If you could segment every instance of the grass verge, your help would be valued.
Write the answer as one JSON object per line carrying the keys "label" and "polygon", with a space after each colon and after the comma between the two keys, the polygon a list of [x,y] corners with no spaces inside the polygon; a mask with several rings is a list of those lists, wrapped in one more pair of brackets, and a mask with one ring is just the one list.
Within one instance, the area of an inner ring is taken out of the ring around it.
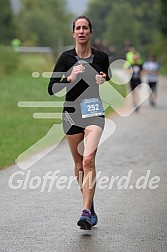
{"label": "grass verge", "polygon": [[[61,123],[61,119],[49,119],[41,120],[33,118],[33,113],[38,112],[48,112],[50,113],[61,112],[61,109],[53,108],[21,108],[16,105],[20,101],[54,101],[58,99],[53,96],[49,96],[47,92],[48,80],[41,77],[37,78],[32,78],[32,72],[52,71],[54,63],[53,59],[49,57],[49,58],[42,55],[31,55],[20,55],[20,66],[18,70],[11,75],[4,77],[0,82],[1,92],[0,96],[1,104],[0,108],[1,120],[0,125],[1,123],[0,140],[1,144],[0,153],[0,169],[4,168],[14,163],[17,157],[23,152],[46,135],[55,122],[55,124]],[[43,148],[50,144],[56,143],[56,135],[54,135],[51,141],[45,144],[40,148]],[[123,86],[116,85],[115,88],[119,89],[118,91],[125,95],[125,87]],[[112,108],[108,108],[107,113],[112,111]],[[119,107],[122,104],[118,104]]]}

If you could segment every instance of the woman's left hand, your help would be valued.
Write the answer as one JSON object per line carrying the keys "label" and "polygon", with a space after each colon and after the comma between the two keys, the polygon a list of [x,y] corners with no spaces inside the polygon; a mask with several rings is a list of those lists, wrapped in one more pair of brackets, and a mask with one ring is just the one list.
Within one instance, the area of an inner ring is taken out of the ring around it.
{"label": "woman's left hand", "polygon": [[96,78],[96,83],[99,85],[103,84],[106,80],[106,74],[105,73],[101,71],[99,75],[98,73],[95,78]]}

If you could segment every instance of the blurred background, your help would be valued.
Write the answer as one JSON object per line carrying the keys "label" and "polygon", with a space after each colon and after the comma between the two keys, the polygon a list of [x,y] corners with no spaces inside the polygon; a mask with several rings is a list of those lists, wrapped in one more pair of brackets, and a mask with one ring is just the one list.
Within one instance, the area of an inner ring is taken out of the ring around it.
{"label": "blurred background", "polygon": [[151,0],[147,2],[143,0],[140,1],[134,0],[121,1],[123,0],[113,1],[107,0],[103,2],[99,0],[84,0],[80,1],[74,0],[50,0],[46,1],[34,0],[0,0],[0,45],[11,45],[12,40],[15,38],[20,39],[20,46],[32,46],[51,47],[56,53],[60,44],[64,46],[69,45],[73,43],[70,32],[73,20],[77,15],[86,14],[91,18],[94,26],[94,40],[98,38],[103,41],[104,44],[110,46],[117,57],[121,57],[123,52],[128,45],[132,45],[140,51],[146,56],[149,54],[154,54],[158,57],[166,71],[166,57],[167,15],[167,3],[163,0]]}
{"label": "blurred background", "polygon": [[[0,0],[0,85],[1,89],[0,98],[1,103],[0,110],[1,117],[0,148],[0,169],[13,164],[17,156],[46,134],[49,129],[53,124],[53,119],[41,120],[36,120],[31,116],[37,109],[31,108],[19,108],[16,104],[20,101],[54,101],[56,97],[49,97],[47,91],[48,79],[42,77],[43,72],[51,72],[58,56],[64,50],[71,47],[74,43],[71,34],[73,20],[79,15],[85,14],[91,19],[94,29],[94,33],[92,41],[92,45],[106,52],[109,56],[111,62],[117,59],[124,59],[126,54],[130,47],[133,47],[140,53],[142,61],[145,61],[149,55],[154,55],[160,64],[160,68],[161,74],[167,75],[167,1],[163,0],[129,0],[125,1],[121,0],[114,1],[108,0],[103,1],[99,0],[4,0]],[[53,112],[56,108],[38,108],[39,112]],[[125,94],[125,90],[119,86],[121,92]],[[38,73],[31,77],[34,72]]]}

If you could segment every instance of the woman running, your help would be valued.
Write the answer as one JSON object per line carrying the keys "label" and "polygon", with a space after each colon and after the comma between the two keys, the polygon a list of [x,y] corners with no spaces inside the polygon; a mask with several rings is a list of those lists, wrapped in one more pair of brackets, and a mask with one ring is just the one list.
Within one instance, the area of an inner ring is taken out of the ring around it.
{"label": "woman running", "polygon": [[[99,85],[104,83],[107,80],[109,80],[108,74],[109,64],[108,56],[103,52],[92,48],[90,44],[93,31],[91,22],[87,16],[79,16],[73,23],[73,30],[72,35],[75,40],[75,46],[73,49],[63,52],[59,58],[54,68],[52,76],[49,83],[48,91],[51,96],[66,87],[66,94],[62,118],[63,123],[63,127],[71,152],[75,165],[75,173],[82,193],[83,201],[83,209],[77,225],[79,225],[81,229],[91,229],[91,227],[97,224],[97,214],[95,213],[93,200],[96,186],[96,181],[95,158],[99,141],[104,127],[105,121],[104,112],[100,98],[99,91]],[[58,73],[62,73],[62,78],[57,77]]]}

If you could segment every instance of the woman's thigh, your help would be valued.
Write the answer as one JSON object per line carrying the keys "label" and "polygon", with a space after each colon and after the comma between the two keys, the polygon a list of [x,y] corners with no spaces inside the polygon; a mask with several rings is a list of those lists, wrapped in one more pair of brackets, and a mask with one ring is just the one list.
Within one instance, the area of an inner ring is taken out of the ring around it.
{"label": "woman's thigh", "polygon": [[85,141],[84,156],[88,156],[93,155],[94,157],[96,153],[96,149],[97,150],[101,135],[102,135],[103,129],[100,127],[96,125],[90,125],[85,128]]}
{"label": "woman's thigh", "polygon": [[66,138],[71,152],[75,163],[82,163],[83,159],[84,143],[83,141],[84,137],[84,132],[80,133],[71,135],[66,135]]}

